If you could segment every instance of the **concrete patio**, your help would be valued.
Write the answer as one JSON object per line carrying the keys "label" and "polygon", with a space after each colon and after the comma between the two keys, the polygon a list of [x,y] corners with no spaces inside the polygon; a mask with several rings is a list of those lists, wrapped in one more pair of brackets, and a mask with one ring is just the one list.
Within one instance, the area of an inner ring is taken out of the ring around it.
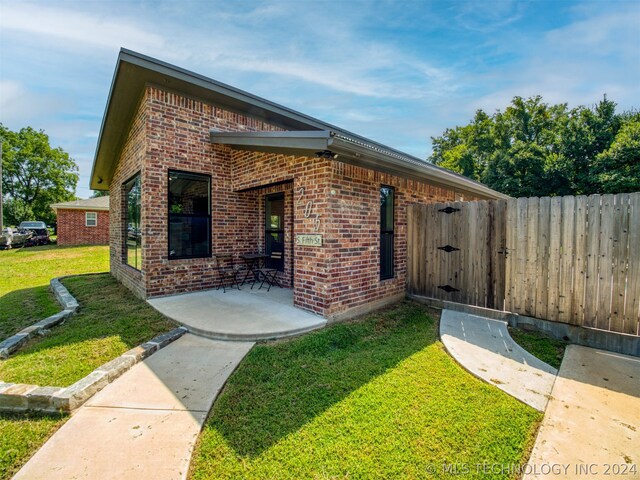
{"label": "concrete patio", "polygon": [[148,300],[149,304],[163,314],[188,328],[192,333],[212,339],[223,340],[251,341],[275,339],[301,334],[324,327],[327,319],[293,306],[293,290],[284,288],[272,287],[269,291],[245,285],[241,289],[209,290],[164,297]]}

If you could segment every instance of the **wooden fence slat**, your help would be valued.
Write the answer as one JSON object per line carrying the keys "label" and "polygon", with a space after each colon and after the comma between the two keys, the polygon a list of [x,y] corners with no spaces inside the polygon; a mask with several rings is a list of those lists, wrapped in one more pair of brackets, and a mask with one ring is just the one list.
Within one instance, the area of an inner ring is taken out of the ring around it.
{"label": "wooden fence slat", "polygon": [[507,249],[508,253],[506,259],[505,274],[505,310],[513,312],[515,308],[515,276],[517,253],[518,249],[516,233],[517,224],[516,220],[517,216],[517,200],[510,197],[507,201],[507,206],[506,210],[507,216],[506,232],[507,238]]}
{"label": "wooden fence slat", "polygon": [[489,283],[491,280],[489,273],[490,257],[490,249],[491,245],[489,227],[489,205],[486,200],[479,202],[479,215],[480,219],[478,231],[482,249],[482,255],[479,259],[479,275],[478,280],[480,301],[483,307],[488,307],[489,303]]}
{"label": "wooden fence slat", "polygon": [[613,233],[614,195],[610,194],[602,195],[600,226],[600,245],[598,267],[599,280],[598,303],[596,326],[598,329],[608,330],[610,325],[611,301],[612,275]]}
{"label": "wooden fence slat", "polygon": [[423,205],[414,205],[414,226],[416,249],[416,262],[414,263],[416,272],[415,277],[415,284],[414,288],[417,293],[424,296],[426,293],[424,284],[425,278],[424,274],[426,271],[426,249],[424,243],[424,230],[426,229],[425,208]]}
{"label": "wooden fence slat", "polygon": [[540,199],[536,197],[528,198],[527,207],[527,219],[526,230],[527,246],[525,264],[525,290],[524,313],[530,316],[535,316],[536,312],[536,290],[538,262],[538,245],[537,241],[538,237],[539,207],[539,203]]}
{"label": "wooden fence slat", "polygon": [[562,200],[561,246],[560,268],[558,298],[558,315],[557,320],[566,323],[570,321],[572,317],[572,297],[573,286],[572,269],[574,258],[575,203],[575,197],[571,196],[564,196]]}
{"label": "wooden fence slat", "polygon": [[538,277],[536,283],[536,316],[540,318],[547,318],[548,303],[549,261],[550,237],[550,211],[551,199],[548,197],[542,197],[539,202],[538,211],[539,216],[537,241],[538,247],[538,258],[540,262],[538,269]]}
{"label": "wooden fence slat", "polygon": [[616,332],[624,333],[624,322],[625,318],[624,311],[627,280],[628,242],[629,216],[629,194],[624,193],[615,196],[614,222],[613,233],[613,248],[612,267],[613,271],[612,280],[612,292],[611,321],[610,330]]}
{"label": "wooden fence slat", "polygon": [[575,200],[575,234],[574,257],[574,271],[573,304],[571,319],[570,323],[577,325],[581,325],[584,321],[584,310],[587,254],[587,213],[588,205],[586,196],[577,196]]}
{"label": "wooden fence slat", "polygon": [[416,219],[414,214],[413,205],[407,205],[407,283],[406,288],[409,293],[416,293],[413,289],[416,283],[415,269],[416,253],[417,249],[414,237],[415,233],[414,228]]}
{"label": "wooden fence slat", "polygon": [[549,320],[557,320],[559,316],[559,293],[561,246],[562,204],[561,206],[562,199],[559,197],[553,197],[550,201],[549,258],[549,266],[548,270],[549,278],[547,294],[548,302],[547,314]]}
{"label": "wooden fence slat", "polygon": [[600,195],[593,195],[588,197],[588,204],[587,209],[588,215],[587,252],[585,282],[585,290],[588,294],[585,295],[584,306],[584,321],[583,325],[587,327],[595,327],[597,323],[597,313],[598,295],[599,279],[598,270],[600,242],[600,221],[601,215],[600,211],[602,199]]}
{"label": "wooden fence slat", "polygon": [[437,273],[437,265],[435,253],[433,250],[433,237],[438,226],[434,219],[434,205],[430,205],[425,207],[422,212],[425,226],[422,230],[422,241],[424,252],[424,258],[420,268],[425,270],[421,272],[421,276],[426,277],[426,282],[423,288],[427,296],[437,298],[437,293],[434,288],[436,280],[435,277]]}
{"label": "wooden fence slat", "polygon": [[[464,290],[466,286],[460,282],[460,272],[461,268],[460,263],[459,251],[454,251],[450,252],[442,252],[447,261],[447,270],[449,274],[447,283],[460,291],[448,293],[448,299],[455,302],[463,303]],[[452,202],[451,207],[462,210],[449,215],[450,219],[448,237],[442,246],[449,245],[456,248],[460,248],[461,242],[458,234],[464,219],[463,206],[462,202]]]}
{"label": "wooden fence slat", "polygon": [[488,308],[503,310],[504,305],[505,255],[504,253],[506,248],[505,233],[506,217],[505,213],[506,201],[502,200],[488,202],[490,221],[488,226],[489,232],[489,270],[488,275],[490,283],[488,294]]}
{"label": "wooden fence slat", "polygon": [[477,246],[477,224],[478,206],[477,202],[470,202],[467,204],[466,215],[466,222],[469,236],[468,239],[469,244],[468,253],[466,257],[466,265],[467,269],[466,274],[467,285],[465,287],[467,290],[467,301],[474,305],[478,305],[477,300],[477,289],[475,285],[477,278],[476,264],[478,251]]}
{"label": "wooden fence slat", "polygon": [[525,310],[524,306],[526,297],[526,279],[527,229],[528,214],[527,210],[528,198],[517,198],[516,228],[516,236],[517,248],[515,261],[516,265],[513,279],[515,290],[513,312],[524,314]]}
{"label": "wooden fence slat", "polygon": [[628,273],[627,293],[625,301],[625,316],[624,333],[640,335],[640,193],[633,193],[630,196],[629,237]]}
{"label": "wooden fence slat", "polygon": [[459,244],[455,245],[456,247],[462,249],[458,252],[454,252],[458,255],[459,263],[459,275],[458,280],[461,286],[460,297],[464,303],[471,303],[471,291],[469,287],[473,280],[470,278],[469,265],[470,259],[474,255],[469,242],[470,231],[469,233],[469,220],[468,203],[462,203],[461,205],[459,229],[460,227],[459,240]]}

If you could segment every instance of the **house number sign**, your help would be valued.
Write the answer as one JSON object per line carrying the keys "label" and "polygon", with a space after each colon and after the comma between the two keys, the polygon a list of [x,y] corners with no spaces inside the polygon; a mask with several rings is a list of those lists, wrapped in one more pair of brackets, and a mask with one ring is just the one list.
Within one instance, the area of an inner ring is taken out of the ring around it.
{"label": "house number sign", "polygon": [[[321,223],[320,219],[320,215],[314,212],[314,204],[312,199],[308,200],[305,204],[303,196],[305,191],[304,187],[299,187],[298,191],[300,198],[300,206],[304,205],[304,212],[303,214],[305,218],[311,218],[313,223],[313,231],[316,232],[319,230]],[[297,240],[298,237],[296,235],[296,244],[299,244]],[[315,245],[321,245],[321,239],[319,244],[312,244]]]}
{"label": "house number sign", "polygon": [[297,234],[295,237],[295,244],[302,246],[322,246],[322,235],[318,234]]}

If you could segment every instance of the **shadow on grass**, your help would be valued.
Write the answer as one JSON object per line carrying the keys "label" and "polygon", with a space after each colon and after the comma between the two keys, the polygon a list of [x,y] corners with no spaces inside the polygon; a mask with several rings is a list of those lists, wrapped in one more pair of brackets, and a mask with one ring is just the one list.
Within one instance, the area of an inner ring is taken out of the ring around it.
{"label": "shadow on grass", "polygon": [[239,456],[256,457],[280,440],[303,426],[362,386],[396,366],[400,362],[437,340],[437,323],[425,313],[425,309],[412,303],[404,303],[368,317],[364,320],[334,325],[321,331],[291,340],[255,346],[232,376],[214,406],[207,426],[219,432]]}
{"label": "shadow on grass", "polygon": [[60,311],[62,308],[56,301],[47,284],[37,287],[15,290],[0,296],[0,340],[3,340],[38,321],[43,319]]}
{"label": "shadow on grass", "polygon": [[32,383],[42,385],[67,386],[83,377],[97,367],[158,334],[174,328],[173,323],[137,298],[109,274],[93,274],[66,278],[63,283],[80,303],[80,310],[62,324],[52,329],[48,336],[32,338],[22,350],[0,364],[0,377],[5,381],[20,383]]}

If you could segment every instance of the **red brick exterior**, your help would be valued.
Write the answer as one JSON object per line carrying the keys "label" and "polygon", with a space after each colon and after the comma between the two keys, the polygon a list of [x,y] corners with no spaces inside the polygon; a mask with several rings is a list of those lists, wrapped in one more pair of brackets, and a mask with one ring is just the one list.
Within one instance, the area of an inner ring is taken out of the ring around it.
{"label": "red brick exterior", "polygon": [[[348,165],[334,160],[240,151],[209,143],[209,130],[246,131],[279,130],[273,125],[150,86],[143,96],[123,150],[111,186],[111,269],[113,274],[143,298],[212,288],[215,281],[214,261],[210,258],[168,260],[167,207],[168,170],[173,169],[210,175],[212,180],[212,249],[214,253],[231,252],[239,263],[239,255],[264,249],[264,196],[276,192],[285,192],[285,270],[281,275],[281,282],[294,287],[294,305],[328,316],[333,316],[369,303],[402,294],[405,288],[406,268],[406,205],[456,199],[455,192],[378,172]],[[138,271],[126,265],[124,258],[124,217],[123,183],[139,171],[142,175],[142,270]],[[395,187],[395,275],[393,279],[379,281],[380,191],[381,184]],[[322,247],[294,246],[295,234],[320,233],[324,239]]]}
{"label": "red brick exterior", "polygon": [[[109,212],[87,209],[67,209],[57,208],[57,243],[64,246],[75,245],[104,245],[109,244]],[[93,212],[97,213],[97,226],[94,227],[86,226],[86,212]]]}

